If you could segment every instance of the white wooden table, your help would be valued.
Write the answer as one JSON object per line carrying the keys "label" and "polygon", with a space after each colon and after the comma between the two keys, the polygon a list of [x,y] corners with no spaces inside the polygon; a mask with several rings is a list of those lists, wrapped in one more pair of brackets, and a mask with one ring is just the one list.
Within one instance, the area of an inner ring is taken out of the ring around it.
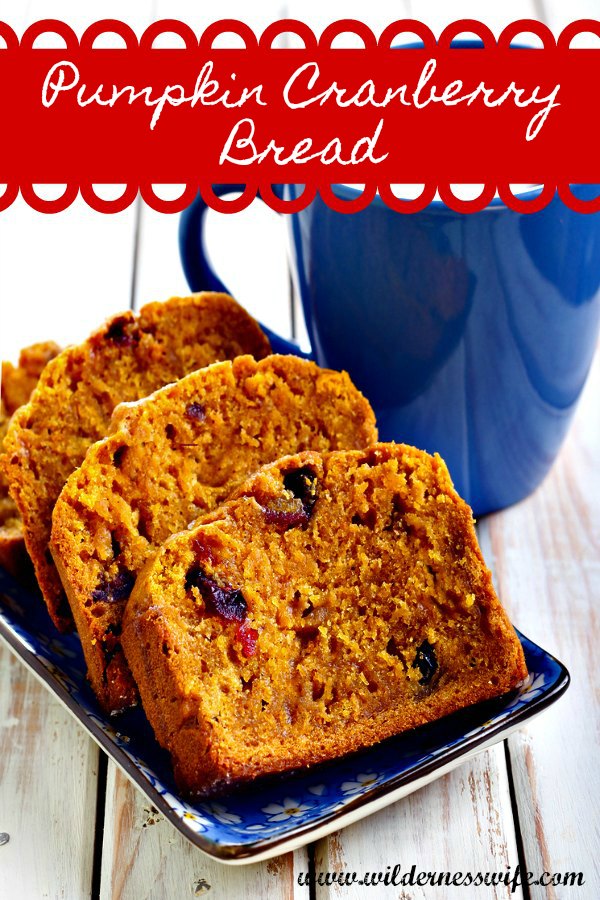
{"label": "white wooden table", "polygon": [[[93,898],[174,900],[206,894],[216,898],[384,898],[510,897],[510,888],[417,888],[299,887],[296,876],[309,869],[383,870],[397,863],[426,871],[503,871],[520,863],[533,872],[583,871],[586,883],[581,887],[535,887],[514,892],[517,898],[596,900],[600,897],[598,783],[599,682],[596,662],[600,644],[597,608],[600,592],[600,361],[597,356],[571,431],[551,475],[529,500],[480,522],[479,539],[504,603],[517,627],[565,662],[572,674],[573,686],[560,702],[531,725],[423,790],[366,820],[302,850],[263,864],[233,869],[213,862],[186,842],[143,798],[60,706],[4,648],[0,648],[0,832],[10,836],[0,847],[0,898]],[[81,339],[104,315],[187,290],[177,254],[176,218],[155,213],[139,204],[113,217],[93,213],[80,202],[61,215],[43,216],[18,203],[0,215],[0,355],[11,357],[21,345],[48,337],[63,342]],[[282,223],[265,209],[253,209],[231,218],[210,214],[211,250],[232,292],[257,316],[283,334],[292,334]],[[480,17],[497,32],[512,19],[529,16],[546,20],[556,31],[573,18],[600,17],[600,0],[527,0],[480,4],[475,0],[460,0],[454,5],[435,2],[359,2],[299,3],[287,3],[288,13],[309,21],[317,30],[333,19],[355,15],[377,28],[406,14],[422,19],[436,29],[459,17]],[[0,17],[20,31],[37,18],[64,18],[79,32],[93,20],[112,16],[126,19],[139,33],[153,18],[179,17],[200,30],[211,18],[242,17],[257,29],[286,12],[282,4],[262,3],[259,11],[241,0],[211,6],[178,0],[82,2],[62,0],[0,1]]]}

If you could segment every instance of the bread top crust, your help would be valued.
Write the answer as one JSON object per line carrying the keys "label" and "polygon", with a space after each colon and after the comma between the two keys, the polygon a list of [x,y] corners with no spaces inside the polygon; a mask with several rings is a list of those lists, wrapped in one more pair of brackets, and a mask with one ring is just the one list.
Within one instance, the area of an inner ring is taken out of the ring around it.
{"label": "bread top crust", "polygon": [[204,293],[145,305],[137,315],[130,311],[111,317],[82,344],[67,348],[46,366],[29,402],[15,413],[5,438],[2,462],[13,496],[23,519],[27,548],[34,563],[37,578],[54,623],[63,630],[71,625],[71,617],[48,547],[53,506],[68,477],[81,463],[90,445],[109,433],[112,411],[118,403],[143,397],[152,391],[214,361],[246,353],[262,358],[270,352],[269,342],[255,321],[230,297],[224,294]]}

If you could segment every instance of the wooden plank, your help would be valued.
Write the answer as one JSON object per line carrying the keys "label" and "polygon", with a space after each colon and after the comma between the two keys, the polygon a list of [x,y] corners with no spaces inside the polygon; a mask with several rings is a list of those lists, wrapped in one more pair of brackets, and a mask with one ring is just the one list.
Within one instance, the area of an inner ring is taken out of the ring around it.
{"label": "wooden plank", "polygon": [[8,842],[0,846],[0,895],[7,898],[85,898],[91,895],[98,749],[67,712],[2,644],[0,648],[0,832],[9,836]]}
{"label": "wooden plank", "polygon": [[[596,605],[600,594],[600,474],[597,463],[600,440],[600,359],[597,355],[571,431],[552,473],[532,497],[515,507],[488,518],[481,529],[485,555],[493,559],[499,591],[519,628],[563,661],[571,671],[572,687],[556,706],[508,740],[527,867],[534,872],[583,871],[586,886],[577,890],[577,896],[593,898],[600,896],[600,876],[597,859],[597,842],[600,831],[600,814],[597,800],[600,788],[600,774],[596,765],[600,749],[599,731],[600,699],[596,660],[600,638]],[[533,886],[531,897],[562,898],[566,893]]]}
{"label": "wooden plank", "polygon": [[[367,873],[389,872],[399,865],[398,877],[408,875],[414,864],[416,873],[504,872],[518,863],[518,855],[512,823],[510,793],[505,772],[504,751],[501,743],[414,794],[361,822],[318,842],[315,855],[315,874],[328,872],[356,872],[359,880]],[[387,886],[383,884],[366,887],[357,882],[351,886],[317,886],[316,900],[362,900],[366,896],[381,900],[394,896],[419,900],[448,897],[454,889],[444,885]],[[462,886],[457,890],[462,900],[481,898],[483,889],[486,898],[523,897],[520,887],[511,896],[510,887],[502,885],[488,888]]]}
{"label": "wooden plank", "polygon": [[183,838],[167,820],[149,805],[143,796],[115,766],[110,765],[107,786],[106,821],[100,900],[155,900],[200,896],[208,894],[216,900],[254,900],[259,897],[274,900],[297,900],[308,897],[308,889],[298,887],[298,873],[309,871],[306,850],[283,855],[267,862],[241,867],[226,866],[211,859]]}

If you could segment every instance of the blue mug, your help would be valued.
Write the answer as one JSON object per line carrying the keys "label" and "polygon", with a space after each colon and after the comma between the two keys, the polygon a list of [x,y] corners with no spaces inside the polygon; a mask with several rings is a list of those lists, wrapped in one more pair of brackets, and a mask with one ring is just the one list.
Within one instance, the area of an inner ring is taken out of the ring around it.
{"label": "blue mug", "polygon": [[[408,443],[444,457],[457,489],[478,515],[503,508],[527,496],[543,479],[558,452],[586,378],[596,345],[600,310],[600,214],[574,213],[556,196],[544,210],[526,214],[513,211],[496,198],[481,213],[456,213],[437,200],[418,213],[402,214],[390,210],[378,197],[360,213],[333,212],[318,196],[305,210],[287,216],[291,237],[294,277],[302,301],[312,356],[322,366],[346,370],[375,407],[381,439]],[[206,260],[203,239],[204,202],[199,198],[181,215],[180,250],[186,277],[192,290],[227,290]],[[276,352],[302,354],[296,345],[266,330]],[[597,184],[573,187],[574,195],[589,200],[599,194]],[[277,189],[280,196],[295,197],[302,188],[290,184]],[[349,200],[358,194],[352,188],[337,186],[335,192]],[[241,185],[213,186],[219,195],[242,189]]]}

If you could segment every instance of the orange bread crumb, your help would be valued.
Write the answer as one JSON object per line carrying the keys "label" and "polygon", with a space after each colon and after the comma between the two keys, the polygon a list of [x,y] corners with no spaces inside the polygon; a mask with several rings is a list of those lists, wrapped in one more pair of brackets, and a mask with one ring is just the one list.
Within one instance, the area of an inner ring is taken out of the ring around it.
{"label": "orange bread crumb", "polygon": [[192,795],[206,795],[256,777],[305,766],[353,751],[516,687],[527,674],[521,646],[495,594],[476,539],[470,508],[455,493],[444,461],[408,446],[380,443],[365,451],[320,453],[308,452],[282,459],[260,470],[227,502],[184,532],[170,538],[148,561],[137,580],[123,618],[122,645],[139,687],[143,706],[160,743],[171,752],[178,786]]}
{"label": "orange bread crumb", "polygon": [[112,317],[83,344],[67,348],[45,368],[29,403],[16,412],[5,436],[3,462],[11,493],[23,520],[26,545],[34,565],[37,579],[54,624],[62,631],[72,627],[71,613],[49,550],[52,509],[67,478],[81,463],[90,445],[107,434],[113,409],[119,402],[136,400],[192,371],[215,361],[246,353],[262,358],[270,351],[269,343],[257,324],[232,298],[222,294],[199,294],[185,298],[174,298],[164,303],[150,303],[136,315],[129,311]]}
{"label": "orange bread crumb", "polygon": [[54,508],[51,548],[65,588],[83,646],[91,683],[105,710],[114,712],[136,701],[136,689],[120,646],[121,614],[141,566],[166,538],[220,503],[257,468],[288,453],[311,448],[322,450],[365,447],[377,439],[373,411],[345,373],[329,371],[298,357],[272,355],[259,362],[248,356],[216,364],[193,373],[137,403],[118,406],[113,417],[114,434],[90,448],[80,468],[69,479]]}

